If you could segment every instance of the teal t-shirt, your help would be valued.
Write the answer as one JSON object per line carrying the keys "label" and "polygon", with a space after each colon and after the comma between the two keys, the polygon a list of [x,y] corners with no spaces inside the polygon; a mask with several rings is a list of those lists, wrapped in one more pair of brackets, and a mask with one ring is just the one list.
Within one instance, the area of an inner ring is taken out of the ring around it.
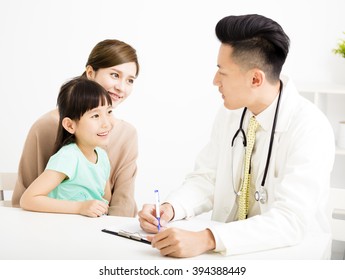
{"label": "teal t-shirt", "polygon": [[98,156],[97,163],[91,163],[83,154],[75,143],[64,146],[49,159],[46,169],[53,170],[63,173],[68,177],[53,190],[48,195],[49,197],[62,200],[81,201],[97,199],[107,202],[104,198],[103,200],[105,186],[110,174],[110,163],[106,152],[102,149],[97,147],[95,150]]}

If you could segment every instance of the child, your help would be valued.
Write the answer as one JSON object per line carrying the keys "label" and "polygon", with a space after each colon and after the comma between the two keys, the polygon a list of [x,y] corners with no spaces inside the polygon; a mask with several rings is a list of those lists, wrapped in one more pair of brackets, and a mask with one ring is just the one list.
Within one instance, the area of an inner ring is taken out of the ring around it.
{"label": "child", "polygon": [[79,214],[91,217],[97,217],[107,213],[109,201],[111,197],[110,188],[108,180],[110,172],[110,163],[106,152],[98,146],[107,146],[110,131],[113,127],[112,104],[111,98],[105,89],[97,83],[85,78],[76,78],[62,85],[57,101],[60,118],[56,143],[56,152],[50,159],[44,172],[30,185],[21,198],[20,205],[23,209],[33,211]]}

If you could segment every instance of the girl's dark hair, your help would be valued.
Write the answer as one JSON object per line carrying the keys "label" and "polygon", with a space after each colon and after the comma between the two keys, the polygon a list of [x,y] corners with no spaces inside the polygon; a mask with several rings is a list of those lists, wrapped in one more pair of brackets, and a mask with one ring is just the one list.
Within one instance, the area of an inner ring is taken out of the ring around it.
{"label": "girl's dark hair", "polygon": [[[132,47],[126,43],[118,40],[112,39],[108,39],[98,43],[92,50],[87,61],[86,66],[91,65],[94,71],[100,70],[98,69],[102,68],[106,68],[130,62],[135,62],[137,70],[135,75],[138,76],[139,72],[139,65],[136,50]],[[86,76],[85,71],[81,76]]]}
{"label": "girl's dark hair", "polygon": [[283,65],[285,62],[289,49],[290,42],[289,38],[279,24],[271,19],[255,14],[248,14],[250,15],[233,16],[229,16],[222,19],[217,23],[215,31],[218,38],[222,43],[230,45],[233,48],[232,57],[236,63],[248,69],[257,67],[266,73],[268,80],[273,81],[279,80],[279,76]]}
{"label": "girl's dark hair", "polygon": [[84,77],[77,77],[62,85],[57,99],[57,103],[59,114],[59,123],[57,136],[55,146],[55,152],[65,145],[72,143],[75,143],[75,136],[63,128],[62,123],[63,119],[67,117],[76,121],[80,120],[84,113],[97,107],[100,105],[103,106],[107,104],[112,106],[112,101],[110,96],[106,90],[99,84]]}

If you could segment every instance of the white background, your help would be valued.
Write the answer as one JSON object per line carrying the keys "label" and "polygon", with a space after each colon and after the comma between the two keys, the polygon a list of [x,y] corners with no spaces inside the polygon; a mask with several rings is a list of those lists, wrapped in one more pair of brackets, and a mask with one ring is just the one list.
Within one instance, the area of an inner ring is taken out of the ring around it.
{"label": "white background", "polygon": [[140,208],[143,202],[153,202],[153,188],[160,188],[162,198],[173,188],[181,184],[186,173],[192,170],[196,154],[207,142],[215,114],[222,103],[220,95],[212,84],[213,76],[216,70],[216,60],[219,44],[214,33],[214,27],[222,17],[232,14],[260,13],[279,22],[291,39],[291,49],[283,72],[298,82],[328,82],[345,83],[345,59],[331,53],[340,38],[345,38],[345,0],[307,0],[298,2],[270,0],[251,0],[243,1],[221,0],[206,1],[188,0],[175,1],[152,0],[58,0],[54,1],[44,0],[1,0],[0,6],[0,171],[16,171],[24,142],[29,128],[38,117],[54,107],[59,88],[64,81],[82,73],[90,51],[97,42],[110,38],[120,39],[132,45],[137,50],[141,69],[132,94],[115,112],[117,116],[133,124],[138,129],[139,141],[138,175],[136,182],[136,198]]}

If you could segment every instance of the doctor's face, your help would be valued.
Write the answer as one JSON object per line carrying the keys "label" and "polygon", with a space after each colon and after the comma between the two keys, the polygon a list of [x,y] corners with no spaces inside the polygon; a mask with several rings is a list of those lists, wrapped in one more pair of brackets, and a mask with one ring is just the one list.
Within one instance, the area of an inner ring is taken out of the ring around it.
{"label": "doctor's face", "polygon": [[232,56],[232,46],[225,44],[221,44],[219,51],[218,56],[217,62],[218,70],[215,75],[213,82],[214,85],[217,86],[224,100],[224,106],[228,109],[232,110],[241,108],[249,105],[250,100],[249,98],[250,86],[250,82],[248,82],[248,75],[246,70],[241,69],[241,67],[233,61]]}

